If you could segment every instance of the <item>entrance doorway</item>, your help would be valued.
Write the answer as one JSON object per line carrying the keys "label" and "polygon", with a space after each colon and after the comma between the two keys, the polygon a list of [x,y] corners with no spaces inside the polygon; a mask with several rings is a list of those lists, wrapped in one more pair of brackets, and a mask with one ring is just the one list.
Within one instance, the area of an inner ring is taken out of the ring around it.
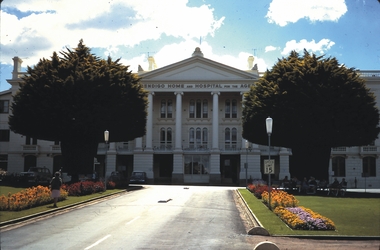
{"label": "entrance doorway", "polygon": [[154,183],[157,184],[171,184],[171,181],[173,169],[173,155],[171,154],[155,154],[154,157],[153,171],[154,173]]}
{"label": "entrance doorway", "polygon": [[220,158],[220,170],[222,179],[222,183],[227,184],[238,184],[239,180],[238,178],[240,170],[240,159],[239,155],[221,155]]}

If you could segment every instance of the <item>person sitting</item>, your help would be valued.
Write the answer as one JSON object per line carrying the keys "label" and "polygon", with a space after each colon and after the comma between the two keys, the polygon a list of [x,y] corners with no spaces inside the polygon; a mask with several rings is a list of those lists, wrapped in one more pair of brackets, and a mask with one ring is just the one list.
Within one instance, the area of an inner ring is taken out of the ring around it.
{"label": "person sitting", "polygon": [[330,186],[328,187],[333,188],[338,188],[339,186],[339,182],[335,176],[334,181],[334,182],[330,184]]}
{"label": "person sitting", "polygon": [[330,195],[328,194],[332,193],[336,195],[338,194],[339,188],[339,184],[340,186],[339,182],[335,176],[334,181],[334,182],[329,185],[329,190],[327,195]]}
{"label": "person sitting", "polygon": [[342,178],[342,180],[339,184],[339,192],[340,192],[343,197],[345,193],[347,188],[347,183],[345,179],[346,178]]}
{"label": "person sitting", "polygon": [[346,183],[345,178],[342,178],[342,180],[339,184],[340,187],[342,188],[346,188],[347,186],[347,181]]}
{"label": "person sitting", "polygon": [[291,183],[288,178],[288,176],[285,176],[285,177],[282,182],[282,185],[284,189],[290,189],[292,185],[291,184]]}
{"label": "person sitting", "polygon": [[325,179],[321,180],[318,184],[318,188],[324,191],[326,189],[327,189],[328,184],[326,180]]}
{"label": "person sitting", "polygon": [[308,186],[309,186],[307,194],[308,193],[314,194],[316,193],[317,183],[314,177],[310,177],[309,181],[308,182]]}
{"label": "person sitting", "polygon": [[303,191],[308,192],[306,191],[310,188],[309,187],[308,181],[306,177],[305,176],[301,184],[301,191]]}

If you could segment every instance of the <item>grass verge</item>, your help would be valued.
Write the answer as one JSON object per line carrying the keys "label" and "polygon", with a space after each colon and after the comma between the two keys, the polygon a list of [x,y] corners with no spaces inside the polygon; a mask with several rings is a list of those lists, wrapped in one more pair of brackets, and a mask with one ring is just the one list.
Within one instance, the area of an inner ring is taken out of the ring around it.
{"label": "grass verge", "polygon": [[[41,206],[32,208],[20,211],[0,211],[0,223],[12,220],[17,219],[39,213],[42,213],[54,209],[52,204],[48,204]],[[104,192],[100,193],[95,193],[90,195],[82,196],[70,196],[65,200],[57,203],[58,207],[62,207],[79,203],[90,200],[95,198],[99,198],[105,196],[125,190],[126,189],[109,189]],[[26,188],[16,188],[5,186],[0,186],[0,195],[6,195],[9,193],[13,194],[25,189]]]}
{"label": "grass verge", "polygon": [[312,196],[295,196],[299,201],[299,205],[310,209],[332,220],[336,227],[336,231],[320,231],[298,230],[292,230],[264,205],[261,200],[256,198],[252,193],[245,189],[238,189],[252,211],[263,226],[272,235],[309,235],[346,236],[380,236],[380,198],[364,198],[334,197]]}

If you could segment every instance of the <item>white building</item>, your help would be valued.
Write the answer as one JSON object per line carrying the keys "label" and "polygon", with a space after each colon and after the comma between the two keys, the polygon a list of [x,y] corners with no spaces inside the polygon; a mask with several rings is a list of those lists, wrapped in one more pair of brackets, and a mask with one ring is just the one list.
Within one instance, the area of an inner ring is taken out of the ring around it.
{"label": "white building", "polygon": [[[241,118],[243,94],[260,76],[256,66],[253,66],[253,57],[248,58],[248,70],[242,71],[205,58],[198,47],[192,56],[182,61],[157,69],[153,58],[149,57],[149,71],[144,71],[140,66],[138,73],[145,89],[149,91],[149,100],[146,135],[129,142],[111,143],[106,157],[106,146],[99,143],[97,161],[93,166],[100,176],[104,176],[104,162],[107,158],[107,177],[113,171],[118,171],[128,175],[133,171],[146,171],[149,183],[234,185],[244,185],[247,179],[267,179],[263,166],[268,154],[268,146],[247,143],[242,136],[242,122]],[[58,170],[62,163],[59,142],[48,142],[22,136],[9,131],[8,120],[10,103],[20,81],[22,60],[15,56],[13,76],[8,82],[12,85],[11,89],[0,93],[0,167],[10,172],[21,172],[32,166],[46,166],[52,171]],[[330,164],[330,177],[346,178],[349,188],[380,188],[380,173],[379,148],[380,140],[376,140],[373,145],[360,147],[341,147],[332,149]],[[289,160],[292,151],[286,148],[271,147],[271,158],[275,160],[275,173],[271,178],[276,181],[289,175]],[[360,71],[360,73],[376,96],[380,96],[380,71]]]}

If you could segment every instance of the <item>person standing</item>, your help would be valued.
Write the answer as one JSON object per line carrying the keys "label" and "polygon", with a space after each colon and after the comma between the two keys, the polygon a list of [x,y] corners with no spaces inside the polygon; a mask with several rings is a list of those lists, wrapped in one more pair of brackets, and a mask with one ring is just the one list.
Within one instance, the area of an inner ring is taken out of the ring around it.
{"label": "person standing", "polygon": [[54,200],[54,208],[57,208],[57,203],[58,199],[60,196],[60,188],[62,184],[62,179],[60,177],[60,173],[58,172],[56,172],[54,177],[53,178],[50,183],[52,195],[52,197]]}

